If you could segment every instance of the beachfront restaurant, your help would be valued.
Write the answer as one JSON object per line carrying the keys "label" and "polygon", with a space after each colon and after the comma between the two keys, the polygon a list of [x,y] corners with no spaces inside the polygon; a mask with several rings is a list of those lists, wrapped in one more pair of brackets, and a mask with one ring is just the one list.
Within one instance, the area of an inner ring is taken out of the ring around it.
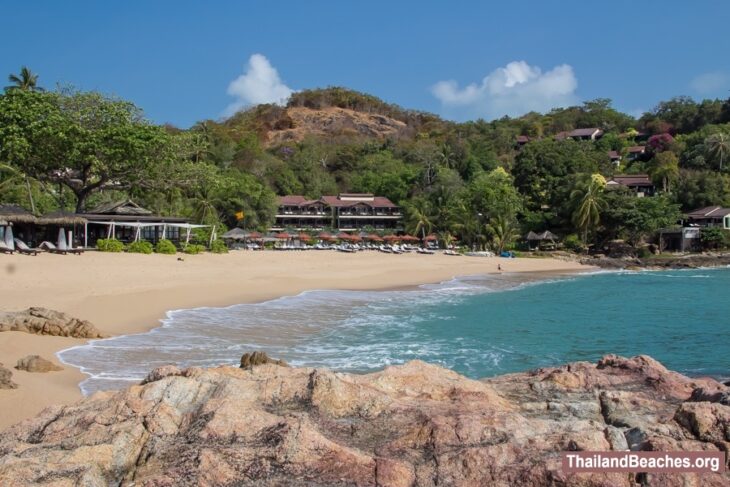
{"label": "beachfront restaurant", "polygon": [[[13,237],[22,240],[31,247],[36,247],[45,240],[55,244],[59,239],[59,233],[63,232],[65,240],[75,247],[94,247],[99,239],[115,238],[127,244],[142,239],[154,244],[165,238],[179,244],[188,243],[192,237],[192,231],[197,228],[205,228],[210,226],[192,224],[185,218],[154,215],[148,210],[129,200],[120,202],[106,204],[83,213],[75,213],[59,211],[37,217],[22,207],[15,205],[0,205],[0,238],[11,231]],[[215,227],[212,227],[211,240],[215,238]]]}
{"label": "beachfront restaurant", "polygon": [[[83,243],[85,247],[95,246],[97,240],[102,239],[114,238],[125,243],[141,240],[145,240],[154,244],[163,238],[177,243],[189,243],[193,230],[197,228],[208,228],[208,225],[190,224],[188,218],[153,215],[151,211],[139,206],[131,200],[124,201],[105,204],[81,214],[87,221]],[[213,227],[212,238],[215,239],[215,227]]]}

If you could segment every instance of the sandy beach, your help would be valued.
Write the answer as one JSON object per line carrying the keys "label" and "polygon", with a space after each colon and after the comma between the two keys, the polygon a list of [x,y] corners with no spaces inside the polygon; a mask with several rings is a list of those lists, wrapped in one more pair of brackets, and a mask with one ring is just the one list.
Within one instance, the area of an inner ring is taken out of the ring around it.
{"label": "sandy beach", "polygon": [[[0,255],[0,311],[14,311],[40,305],[92,321],[104,334],[115,335],[143,332],[157,326],[167,310],[205,306],[219,306],[262,301],[314,289],[382,290],[443,281],[457,276],[494,273],[500,263],[504,272],[574,273],[592,269],[576,263],[550,259],[509,259],[416,254],[390,255],[374,252],[347,254],[330,251],[288,252],[265,252],[238,251],[223,255],[184,256],[182,262],[175,256],[162,255],[116,254],[88,252],[80,256],[43,254],[36,257]],[[85,377],[76,368],[66,366],[62,372],[30,373],[13,369],[13,380],[20,386],[14,390],[0,390],[0,429],[33,415],[52,404],[67,404],[82,397],[77,385]],[[35,353],[57,363],[56,352],[84,342],[77,339],[34,335],[18,332],[2,332],[0,336],[0,363],[11,369],[19,358]]]}

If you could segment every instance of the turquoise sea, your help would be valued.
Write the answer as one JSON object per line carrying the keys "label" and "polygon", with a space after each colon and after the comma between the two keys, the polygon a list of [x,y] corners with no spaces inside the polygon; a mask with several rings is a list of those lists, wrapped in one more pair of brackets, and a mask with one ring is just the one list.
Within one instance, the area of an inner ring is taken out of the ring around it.
{"label": "turquoise sea", "polygon": [[478,378],[580,360],[595,361],[607,352],[623,355],[650,354],[668,367],[689,375],[709,375],[721,378],[730,378],[730,268],[673,271],[609,272],[578,276],[549,278],[511,274],[464,277],[412,290],[372,292],[346,291],[312,291],[263,303],[238,305],[225,308],[202,308],[169,312],[162,326],[147,333],[100,340],[58,353],[61,361],[81,367],[90,377],[82,385],[83,392],[122,387],[141,379],[153,367],[169,363],[204,366],[236,363],[243,352],[259,349],[295,365],[322,366],[348,371],[373,371],[392,364],[418,359],[440,364],[474,378]]}

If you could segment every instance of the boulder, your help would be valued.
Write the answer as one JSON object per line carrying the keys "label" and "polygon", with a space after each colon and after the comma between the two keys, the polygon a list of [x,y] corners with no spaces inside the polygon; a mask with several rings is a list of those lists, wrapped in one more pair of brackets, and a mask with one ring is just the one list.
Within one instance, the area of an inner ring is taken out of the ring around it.
{"label": "boulder", "polygon": [[18,360],[15,369],[22,370],[29,372],[36,372],[41,373],[64,370],[63,368],[37,355],[30,355]]}
{"label": "boulder", "polygon": [[87,321],[74,318],[64,313],[39,307],[32,307],[24,311],[0,313],[0,331],[20,331],[35,334],[91,339],[100,338],[105,338],[94,325]]}
{"label": "boulder", "polygon": [[0,363],[0,389],[13,389],[17,388],[17,384],[14,383],[11,379],[12,375],[11,371],[3,367],[3,363]]}

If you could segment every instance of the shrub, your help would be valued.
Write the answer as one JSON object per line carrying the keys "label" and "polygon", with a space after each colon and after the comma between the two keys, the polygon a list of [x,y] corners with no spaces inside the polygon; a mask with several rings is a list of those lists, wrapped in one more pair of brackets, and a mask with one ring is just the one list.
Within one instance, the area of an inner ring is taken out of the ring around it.
{"label": "shrub", "polygon": [[575,234],[571,234],[566,236],[563,242],[564,246],[568,249],[575,252],[581,252],[585,249],[579,237]]}
{"label": "shrub", "polygon": [[638,257],[644,259],[651,257],[652,255],[651,251],[646,247],[642,247],[638,249]]}
{"label": "shrub", "polygon": [[205,246],[197,244],[189,244],[183,249],[184,253],[189,254],[198,254],[205,251],[206,250]]}
{"label": "shrub", "polygon": [[132,243],[127,246],[127,252],[133,253],[150,254],[153,252],[153,247],[151,243],[147,241],[140,240]]}
{"label": "shrub", "polygon": [[164,239],[160,239],[157,243],[155,247],[155,252],[162,254],[176,254],[177,250],[174,244],[170,240]]}
{"label": "shrub", "polygon": [[221,240],[214,240],[211,245],[210,248],[211,252],[219,254],[228,253],[228,248],[226,244]]}
{"label": "shrub", "polygon": [[100,239],[96,241],[96,246],[99,251],[106,252],[122,252],[125,247],[123,243],[116,239],[113,238],[109,239]]}

